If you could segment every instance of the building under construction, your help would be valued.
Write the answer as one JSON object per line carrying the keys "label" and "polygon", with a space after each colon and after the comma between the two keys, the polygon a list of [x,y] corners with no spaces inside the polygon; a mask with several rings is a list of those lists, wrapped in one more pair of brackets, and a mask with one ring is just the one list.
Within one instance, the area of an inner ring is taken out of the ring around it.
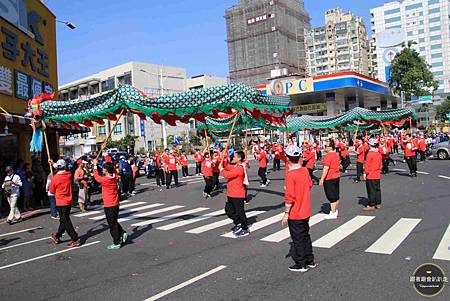
{"label": "building under construction", "polygon": [[291,74],[306,75],[306,62],[305,33],[310,30],[310,20],[309,15],[304,8],[303,0],[240,0],[238,4],[226,10],[227,38],[230,78],[232,82],[237,82],[252,85],[259,85],[268,83],[269,78]]}

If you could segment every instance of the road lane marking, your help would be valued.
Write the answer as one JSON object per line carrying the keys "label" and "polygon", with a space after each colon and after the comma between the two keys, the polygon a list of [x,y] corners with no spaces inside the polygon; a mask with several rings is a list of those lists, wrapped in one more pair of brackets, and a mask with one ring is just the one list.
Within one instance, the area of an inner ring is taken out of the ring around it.
{"label": "road lane marking", "polygon": [[325,235],[312,243],[313,247],[330,248],[366,224],[370,221],[376,217],[374,216],[357,216]]}
{"label": "road lane marking", "polygon": [[130,226],[145,226],[147,225],[165,221],[192,214],[207,210],[210,208],[202,207],[198,207],[200,208],[197,208],[185,211],[179,212],[161,217],[148,220],[133,224]]}
{"label": "road lane marking", "polygon": [[438,177],[450,180],[450,177],[441,175],[438,175]]}
{"label": "road lane marking", "polygon": [[9,246],[1,248],[0,247],[0,251],[9,249],[20,246],[25,245],[36,242],[44,240],[50,239],[50,237],[46,237],[38,239],[25,242]]}
{"label": "road lane marking", "polygon": [[426,172],[417,171],[418,174],[422,174],[429,175],[429,174],[430,173]]}
{"label": "road lane marking", "polygon": [[177,205],[173,205],[175,206],[171,206],[164,208],[155,210],[142,213],[134,214],[123,218],[119,218],[118,221],[118,222],[122,222],[137,219],[143,217],[151,216],[152,215],[177,209],[183,208],[185,206]]}
{"label": "road lane marking", "polygon": [[225,211],[226,210],[222,209],[220,210],[205,214],[206,215],[197,216],[187,220],[184,220],[172,223],[157,228],[155,229],[161,230],[165,230],[165,231],[180,227],[197,222],[208,219],[212,217],[213,217],[225,214]]}
{"label": "road lane marking", "polygon": [[404,169],[391,169],[391,171],[395,171],[406,172],[406,170]]}
{"label": "road lane marking", "polygon": [[2,237],[15,234],[21,233],[29,231],[31,231],[39,229],[44,229],[40,226],[39,226],[37,227],[36,227],[20,230],[12,232],[1,234],[0,233],[0,237]]}
{"label": "road lane marking", "polygon": [[[263,241],[271,242],[275,242],[277,243],[289,238],[290,237],[289,228],[287,227],[283,229],[268,236],[261,239]],[[325,215],[327,214],[319,213],[310,218],[309,222],[309,226],[311,227],[324,220]]]}
{"label": "road lane marking", "polygon": [[435,259],[444,260],[450,261],[450,223],[440,242],[437,248],[433,257],[431,258]]}
{"label": "road lane marking", "polygon": [[[103,206],[101,206],[101,210],[87,211],[89,212],[80,213],[73,215],[76,217],[83,217],[92,215],[99,214],[103,213]],[[139,202],[128,204],[132,201],[127,200],[126,201],[120,202],[120,207],[121,209],[138,205],[145,203],[143,202]],[[122,205],[122,204],[126,204],[127,205]]]}
{"label": "road lane marking", "polygon": [[364,251],[366,252],[384,254],[392,254],[397,248],[407,237],[420,222],[422,219],[401,218],[390,228],[374,243],[367,249]]}
{"label": "road lane marking", "polygon": [[193,278],[173,287],[144,300],[145,301],[153,301],[157,300],[174,292],[187,286],[196,282],[213,274],[227,267],[225,265],[221,265],[207,272]]}
{"label": "road lane marking", "polygon": [[[198,234],[214,229],[230,224],[234,221],[228,218],[226,219],[209,224],[202,226],[186,231],[184,232],[194,234]],[[247,219],[249,217],[255,216],[259,214],[266,212],[264,211],[249,211],[251,212],[246,212]]]}
{"label": "road lane marking", "polygon": [[[122,211],[119,211],[119,216],[122,215],[135,212],[139,212],[139,211],[152,208],[157,207],[164,205],[165,204],[159,203],[156,203],[152,204],[139,207],[126,210]],[[90,218],[88,219],[95,220],[101,220],[107,217],[103,214],[102,215],[95,217]]]}
{"label": "road lane marking", "polygon": [[[278,214],[269,218],[259,221],[251,225],[249,225],[249,228],[251,232],[257,231],[257,230],[273,224],[277,222],[281,222],[282,216],[283,218],[284,213],[279,213],[281,214]],[[232,233],[234,232],[229,232],[220,236],[230,238],[236,238],[236,236]]]}
{"label": "road lane marking", "polygon": [[70,248],[55,252],[43,255],[29,259],[22,261],[3,266],[0,267],[0,270],[6,269],[11,267],[15,266],[34,261],[48,257],[66,252],[75,250],[93,245],[98,243],[101,241],[95,241],[85,244],[84,244],[78,247]]}

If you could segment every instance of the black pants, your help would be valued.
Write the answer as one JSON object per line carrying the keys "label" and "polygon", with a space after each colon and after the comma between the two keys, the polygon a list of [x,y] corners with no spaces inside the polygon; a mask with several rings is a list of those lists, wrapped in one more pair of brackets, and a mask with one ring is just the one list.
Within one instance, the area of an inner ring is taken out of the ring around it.
{"label": "black pants", "polygon": [[356,179],[357,181],[361,181],[361,176],[363,175],[364,169],[364,164],[360,162],[357,162],[356,165],[356,172],[357,170]]}
{"label": "black pants", "polygon": [[182,173],[183,177],[185,177],[189,176],[188,170],[188,166],[182,166]]}
{"label": "black pants", "polygon": [[132,193],[135,189],[135,178],[133,176],[130,178],[129,191],[127,192]]}
{"label": "black pants", "polygon": [[131,177],[130,177],[126,175],[122,175],[121,177],[122,185],[122,192],[125,193],[129,193]]}
{"label": "black pants", "polygon": [[78,240],[78,235],[75,230],[71,221],[70,216],[71,206],[70,205],[66,206],[57,206],[58,213],[60,218],[60,222],[58,230],[59,231],[55,234],[58,239],[62,237],[63,233],[66,232],[71,238],[74,241]]}
{"label": "black pants", "polygon": [[425,161],[426,159],[425,155],[425,151],[420,150],[418,151],[420,156],[420,161]]}
{"label": "black pants", "polygon": [[322,156],[322,152],[320,151],[315,153],[317,154],[317,160],[321,160]]}
{"label": "black pants", "polygon": [[167,178],[166,179],[166,187],[169,188],[170,188],[171,183],[172,179],[173,176],[174,178],[175,185],[178,185],[178,171],[176,170],[171,170],[166,173]]}
{"label": "black pants", "polygon": [[201,162],[196,162],[196,170],[195,174],[201,174]]}
{"label": "black pants", "polygon": [[267,168],[264,168],[260,167],[258,171],[258,174],[261,179],[263,184],[265,185],[267,184],[267,180],[266,173]]}
{"label": "black pants", "polygon": [[225,211],[228,217],[234,221],[232,222],[236,225],[240,224],[242,229],[247,230],[248,228],[248,223],[244,208],[244,203],[245,199],[243,198],[237,198],[227,197],[227,201],[225,205]]}
{"label": "black pants", "polygon": [[380,205],[381,203],[381,190],[380,181],[379,179],[375,180],[366,179],[366,187],[369,201],[368,204],[370,206]]}
{"label": "black pants", "polygon": [[414,156],[406,157],[406,161],[411,175],[416,174],[417,170],[417,161],[415,156],[413,155]]}
{"label": "black pants", "polygon": [[345,157],[341,157],[341,159],[342,171],[345,172],[350,164],[351,163],[350,160],[349,156]]}
{"label": "black pants", "polygon": [[389,173],[389,166],[390,158],[383,158],[382,161],[382,170],[381,170],[383,174],[385,174]]}
{"label": "black pants", "polygon": [[212,176],[208,176],[210,177],[204,177],[205,182],[205,186],[204,191],[206,194],[210,195],[214,187],[214,180]]}
{"label": "black pants", "polygon": [[121,243],[123,233],[125,232],[121,226],[118,222],[119,209],[119,205],[112,207],[105,207],[104,210],[107,222],[109,227],[110,233],[113,239],[113,244],[117,245]]}
{"label": "black pants", "polygon": [[320,182],[319,181],[319,180],[313,173],[314,170],[309,168],[308,167],[308,171],[312,181],[316,183]]}
{"label": "black pants", "polygon": [[165,185],[165,173],[163,169],[158,169],[156,172],[156,181],[158,186]]}
{"label": "black pants", "polygon": [[220,172],[213,172],[213,184],[214,189],[218,189],[220,188],[220,184],[219,179]]}
{"label": "black pants", "polygon": [[289,219],[288,224],[290,235],[293,243],[290,252],[292,258],[296,264],[305,267],[306,265],[314,263],[314,258],[311,239],[309,232],[309,218],[305,219],[299,220],[293,220]]}
{"label": "black pants", "polygon": [[398,153],[398,145],[393,145],[393,151],[394,153]]}
{"label": "black pants", "polygon": [[280,167],[281,159],[275,159],[274,157],[273,164],[273,168],[274,172],[276,170],[280,170]]}

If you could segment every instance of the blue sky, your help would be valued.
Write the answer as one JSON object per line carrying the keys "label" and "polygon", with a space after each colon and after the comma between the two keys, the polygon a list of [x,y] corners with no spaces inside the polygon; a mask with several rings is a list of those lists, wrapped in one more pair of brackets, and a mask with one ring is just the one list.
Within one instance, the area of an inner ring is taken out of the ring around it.
{"label": "blue sky", "polygon": [[[60,0],[46,0],[45,2],[59,20],[69,20],[78,26],[75,30],[70,30],[62,24],[57,24],[57,37],[59,80],[60,84],[69,82],[113,66],[133,60],[187,68],[189,75],[205,74],[227,76],[228,72],[225,18],[223,18],[226,8],[236,4],[238,0],[81,0],[74,1]],[[366,20],[366,26],[370,26],[369,12],[370,8],[382,5],[386,1],[378,0],[347,0],[329,1],[305,0],[305,6],[311,17],[311,24],[316,27],[324,24],[324,12],[328,9],[338,7],[362,17]]]}

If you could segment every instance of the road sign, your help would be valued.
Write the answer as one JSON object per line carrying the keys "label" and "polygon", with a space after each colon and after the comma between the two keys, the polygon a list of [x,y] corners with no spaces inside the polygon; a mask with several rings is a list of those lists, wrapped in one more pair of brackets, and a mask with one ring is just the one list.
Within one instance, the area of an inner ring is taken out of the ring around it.
{"label": "road sign", "polygon": [[418,99],[419,103],[423,104],[432,103],[433,101],[433,96],[431,95],[428,95],[424,96],[418,96],[420,97]]}

